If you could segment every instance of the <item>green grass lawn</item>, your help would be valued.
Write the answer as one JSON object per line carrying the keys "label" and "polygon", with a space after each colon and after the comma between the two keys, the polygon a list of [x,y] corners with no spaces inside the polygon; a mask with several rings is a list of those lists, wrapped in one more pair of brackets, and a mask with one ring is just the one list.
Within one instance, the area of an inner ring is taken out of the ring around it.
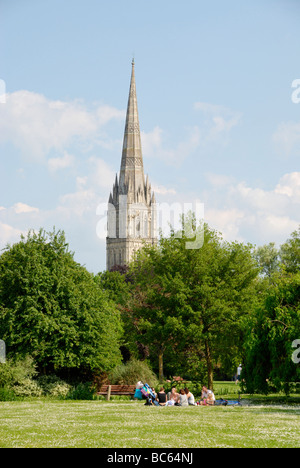
{"label": "green grass lawn", "polygon": [[143,402],[132,401],[54,401],[42,399],[29,401],[0,402],[0,447],[58,447],[155,448],[235,447],[300,447],[300,405],[254,405],[238,407],[145,407]]}

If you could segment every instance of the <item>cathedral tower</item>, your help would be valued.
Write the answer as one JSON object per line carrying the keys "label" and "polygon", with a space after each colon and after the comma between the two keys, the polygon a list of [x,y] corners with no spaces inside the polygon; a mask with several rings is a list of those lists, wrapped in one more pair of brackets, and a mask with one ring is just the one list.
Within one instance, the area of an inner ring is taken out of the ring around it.
{"label": "cathedral tower", "polygon": [[156,202],[148,178],[145,179],[144,172],[136,92],[134,62],[133,61],[125,127],[120,172],[116,177],[109,199],[108,208],[108,234],[106,242],[106,266],[108,270],[117,265],[128,265],[134,254],[144,243],[153,244],[157,243],[156,232]]}

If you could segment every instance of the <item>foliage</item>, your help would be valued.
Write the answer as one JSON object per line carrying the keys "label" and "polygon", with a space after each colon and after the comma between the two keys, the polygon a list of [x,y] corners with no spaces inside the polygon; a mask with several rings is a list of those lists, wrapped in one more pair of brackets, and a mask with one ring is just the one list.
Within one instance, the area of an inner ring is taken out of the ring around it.
{"label": "foliage", "polygon": [[41,389],[44,396],[57,397],[63,398],[67,396],[71,389],[71,386],[62,380],[58,377],[54,375],[44,376],[40,376],[37,380],[37,384]]}
{"label": "foliage", "polygon": [[0,387],[12,387],[15,385],[20,385],[24,381],[30,380],[37,375],[36,365],[31,356],[26,356],[22,359],[13,359],[7,360],[5,364],[0,364]]}
{"label": "foliage", "polygon": [[279,261],[279,251],[276,249],[274,241],[266,245],[258,247],[254,252],[254,257],[258,263],[261,269],[262,275],[269,277],[279,269],[280,262]]}
{"label": "foliage", "polygon": [[128,299],[130,295],[130,284],[128,281],[127,275],[118,271],[117,269],[113,271],[106,271],[98,273],[95,277],[95,280],[103,289],[116,304],[124,304]]}
{"label": "foliage", "polygon": [[[238,363],[244,361],[244,383],[248,392],[290,391],[299,378],[300,368],[291,359],[293,340],[300,339],[299,319],[300,259],[300,226],[278,250],[273,242],[258,248],[236,242],[225,242],[219,234],[204,223],[198,223],[190,213],[182,222],[182,232],[174,232],[167,238],[161,237],[158,246],[146,246],[138,252],[132,265],[93,275],[75,261],[70,251],[63,232],[31,232],[18,243],[5,248],[0,257],[0,336],[6,343],[7,363],[0,366],[0,391],[3,399],[12,399],[19,395],[44,395],[92,398],[92,389],[84,384],[71,389],[69,385],[54,375],[80,375],[92,380],[95,375],[110,375],[113,382],[134,383],[142,379],[155,386],[157,372],[161,382],[164,376],[180,375],[186,379],[201,382],[206,381],[211,387],[214,370],[221,376],[232,376]],[[125,360],[131,357],[130,361],[121,366],[121,351]],[[37,379],[38,371],[46,375]],[[200,238],[204,244],[196,245]]]}
{"label": "foliage", "polygon": [[0,387],[0,401],[13,401],[17,400],[17,397],[13,390],[7,387]]}
{"label": "foliage", "polygon": [[251,393],[259,392],[267,394],[272,390],[290,392],[293,383],[300,380],[300,371],[299,364],[294,363],[292,359],[292,344],[294,340],[300,338],[300,273],[292,274],[281,273],[274,276],[264,303],[263,307],[259,308],[253,321],[249,325],[249,332],[246,344],[246,356],[245,369],[242,375],[245,380],[245,390]]}
{"label": "foliage", "polygon": [[191,242],[191,236],[183,230],[183,235],[179,238],[178,233],[172,232],[170,238],[161,238],[159,247],[146,247],[137,254],[136,261],[130,266],[134,286],[133,299],[127,310],[128,318],[132,324],[131,334],[135,333],[136,339],[148,346],[152,357],[157,355],[159,363],[159,380],[163,379],[163,356],[167,353],[180,362],[185,352],[192,353],[198,361],[205,359],[207,370],[209,387],[212,383],[213,373],[213,363],[219,360],[229,368],[239,360],[245,318],[251,313],[252,305],[255,300],[254,288],[258,270],[252,256],[251,247],[236,243],[224,242],[217,233],[204,224],[197,226],[194,219],[187,225],[193,225],[197,238],[204,236],[203,245],[199,248],[187,248],[187,243]]}
{"label": "foliage", "polygon": [[70,389],[66,396],[66,399],[75,400],[94,400],[95,390],[92,384],[88,382],[84,383],[80,383],[76,386]]}
{"label": "foliage", "polygon": [[20,382],[12,386],[13,391],[17,397],[38,397],[42,396],[43,392],[36,381],[29,378],[25,378],[27,379],[24,379]]}
{"label": "foliage", "polygon": [[34,396],[42,396],[42,391],[35,381],[33,379],[37,373],[36,366],[33,360],[30,356],[27,356],[23,359],[11,360],[7,360],[5,364],[0,365],[0,387],[1,391],[0,400],[11,400],[17,397]]}
{"label": "foliage", "polygon": [[69,252],[63,231],[48,233],[40,229],[39,233],[29,232],[27,238],[22,237],[20,242],[12,246],[8,246],[0,258],[0,335],[5,342],[10,356],[20,357],[30,354],[38,364],[40,369],[45,368],[51,372],[63,368],[81,368],[89,370],[109,370],[120,362],[119,342],[122,330],[119,313],[113,303],[87,270],[74,261],[73,254]]}
{"label": "foliage", "polygon": [[291,234],[290,240],[289,238],[281,247],[280,250],[280,255],[282,264],[284,265],[287,272],[294,273],[300,272],[300,225],[298,229]]}
{"label": "foliage", "polygon": [[7,360],[6,364],[0,365],[0,402],[2,397],[3,398],[15,399],[17,397],[39,397],[44,396],[59,397],[63,397],[67,395],[71,387],[65,382],[55,375],[37,377],[37,373],[36,364],[30,356],[27,356],[23,359],[12,360]]}
{"label": "foliage", "polygon": [[109,375],[109,379],[112,384],[129,385],[133,385],[140,381],[147,383],[151,386],[156,386],[158,382],[156,376],[150,368],[146,361],[139,361],[133,358],[127,362],[116,367]]}

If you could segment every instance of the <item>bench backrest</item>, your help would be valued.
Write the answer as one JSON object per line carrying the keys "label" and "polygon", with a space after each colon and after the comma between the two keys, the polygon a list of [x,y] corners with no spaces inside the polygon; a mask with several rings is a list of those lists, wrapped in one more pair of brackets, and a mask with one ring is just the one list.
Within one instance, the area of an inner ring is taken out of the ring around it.
{"label": "bench backrest", "polygon": [[[132,392],[134,393],[136,388],[135,385],[111,385],[111,392],[120,392],[124,391],[125,392]],[[102,385],[100,389],[101,392],[107,392],[108,390],[109,385]]]}

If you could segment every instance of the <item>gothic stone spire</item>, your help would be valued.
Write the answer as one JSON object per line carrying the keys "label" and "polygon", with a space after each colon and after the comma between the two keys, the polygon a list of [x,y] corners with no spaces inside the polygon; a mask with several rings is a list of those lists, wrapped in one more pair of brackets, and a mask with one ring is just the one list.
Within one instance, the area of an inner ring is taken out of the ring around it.
{"label": "gothic stone spire", "polygon": [[[134,194],[136,194],[139,190],[144,193],[145,191],[145,182],[143,164],[141,141],[136,91],[134,59],[132,62],[132,69],[128,102],[123,144],[122,158],[121,163],[119,184],[121,193],[128,194],[129,183]],[[137,201],[136,199],[131,201]]]}
{"label": "gothic stone spire", "polygon": [[107,270],[117,265],[127,265],[132,259],[134,254],[144,243],[153,244],[157,243],[156,232],[156,204],[154,194],[151,190],[151,185],[148,178],[145,182],[143,163],[139,122],[135,78],[134,61],[132,61],[132,69],[125,127],[119,180],[117,175],[109,198],[108,213],[107,262]]}

